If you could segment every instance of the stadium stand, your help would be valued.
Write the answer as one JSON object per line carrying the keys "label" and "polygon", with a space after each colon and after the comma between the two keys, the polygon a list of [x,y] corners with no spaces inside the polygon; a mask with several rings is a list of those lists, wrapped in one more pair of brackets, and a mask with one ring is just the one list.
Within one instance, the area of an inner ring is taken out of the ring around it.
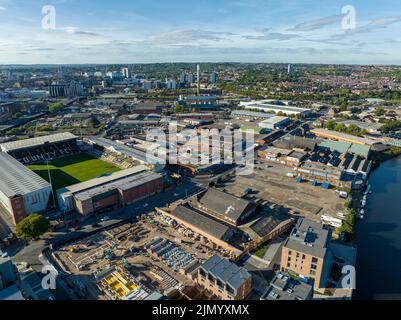
{"label": "stadium stand", "polygon": [[8,153],[20,162],[26,165],[28,165],[45,161],[50,161],[63,156],[75,154],[81,151],[77,145],[77,137],[69,132],[52,135],[17,141],[9,142],[1,144],[0,147],[1,151]]}

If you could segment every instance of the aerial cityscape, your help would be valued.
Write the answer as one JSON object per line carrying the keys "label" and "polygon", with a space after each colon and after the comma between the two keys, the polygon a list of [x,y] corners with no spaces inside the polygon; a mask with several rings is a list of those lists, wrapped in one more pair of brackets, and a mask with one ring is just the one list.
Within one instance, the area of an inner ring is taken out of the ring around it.
{"label": "aerial cityscape", "polygon": [[[388,0],[383,8],[378,0],[353,3],[331,0],[323,11],[317,1],[202,1],[198,3],[150,1],[55,1],[51,2],[0,0],[0,300],[65,300],[176,301],[257,301],[267,306],[273,300],[401,300],[401,214],[401,37],[400,2]],[[154,313],[163,314],[162,305]]]}

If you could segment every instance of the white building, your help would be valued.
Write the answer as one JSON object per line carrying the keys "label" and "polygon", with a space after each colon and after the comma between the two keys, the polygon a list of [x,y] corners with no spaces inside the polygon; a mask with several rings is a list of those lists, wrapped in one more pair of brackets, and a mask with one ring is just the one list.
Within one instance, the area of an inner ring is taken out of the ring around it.
{"label": "white building", "polygon": [[170,89],[175,90],[177,88],[177,84],[175,80],[167,80],[166,83],[167,89]]}
{"label": "white building", "polygon": [[287,117],[279,116],[275,116],[258,123],[259,127],[273,130],[274,129],[279,129],[285,127],[290,123],[290,119]]}
{"label": "white building", "polygon": [[254,100],[252,101],[240,102],[240,107],[244,108],[248,110],[255,110],[267,112],[272,112],[277,113],[281,112],[287,115],[295,115],[299,114],[305,116],[311,113],[311,109],[292,106],[290,101],[268,100]]}

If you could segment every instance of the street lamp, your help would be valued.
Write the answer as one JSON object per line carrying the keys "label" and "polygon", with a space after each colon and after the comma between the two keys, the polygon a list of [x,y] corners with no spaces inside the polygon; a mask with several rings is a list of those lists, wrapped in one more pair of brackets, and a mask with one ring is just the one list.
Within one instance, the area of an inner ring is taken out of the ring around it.
{"label": "street lamp", "polygon": [[49,182],[51,186],[51,189],[53,201],[53,206],[55,210],[56,208],[56,204],[55,199],[54,192],[52,184],[51,176],[49,166],[49,162],[47,156],[46,158],[47,168],[48,172]]}

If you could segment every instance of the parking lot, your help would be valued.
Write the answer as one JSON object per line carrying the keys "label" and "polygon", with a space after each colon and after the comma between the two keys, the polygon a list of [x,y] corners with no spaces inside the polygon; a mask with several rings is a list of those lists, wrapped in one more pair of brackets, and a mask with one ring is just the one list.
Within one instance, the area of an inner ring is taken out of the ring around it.
{"label": "parking lot", "polygon": [[309,182],[296,183],[294,178],[287,177],[287,173],[292,172],[292,168],[265,160],[258,160],[258,164],[255,165],[254,174],[246,176],[237,176],[225,183],[222,187],[228,192],[238,196],[243,196],[246,189],[251,187],[252,191],[248,197],[255,199],[260,199],[268,201],[270,206],[273,203],[282,206],[290,210],[290,213],[298,214],[320,222],[321,214],[329,214],[336,215],[337,212],[343,211],[345,200],[340,198],[338,194],[335,190],[327,190],[320,187],[313,187]]}

